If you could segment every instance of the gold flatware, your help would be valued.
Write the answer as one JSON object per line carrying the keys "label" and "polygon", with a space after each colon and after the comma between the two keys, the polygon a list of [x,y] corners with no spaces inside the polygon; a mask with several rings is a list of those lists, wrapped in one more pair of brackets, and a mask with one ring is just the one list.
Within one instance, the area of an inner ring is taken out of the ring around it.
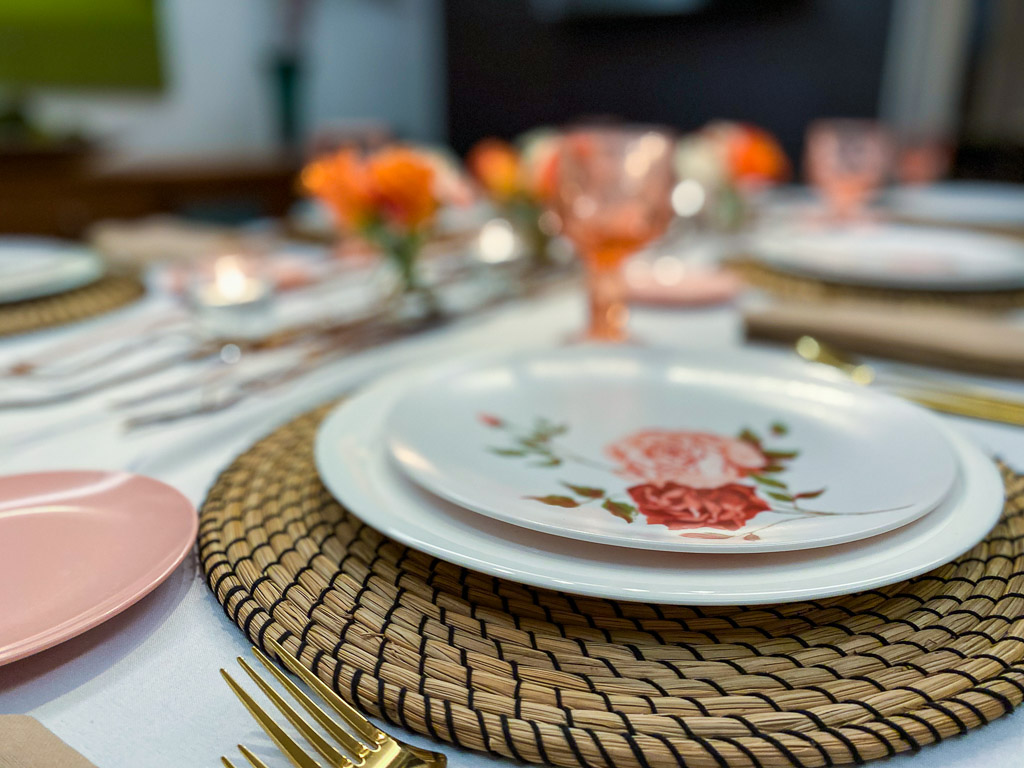
{"label": "gold flatware", "polygon": [[[445,755],[411,746],[378,729],[278,644],[268,640],[269,645],[286,667],[303,681],[352,731],[346,730],[330,714],[286,676],[270,659],[257,648],[252,649],[255,656],[281,686],[314,720],[320,731],[306,719],[263,677],[241,657],[237,659],[242,668],[307,743],[332,766],[339,768],[444,768],[447,761]],[[221,674],[229,686],[261,727],[296,768],[318,768],[321,764],[236,682],[225,669],[220,669]],[[267,768],[250,750],[239,744],[239,749],[253,767]],[[232,763],[225,757],[221,757],[225,768],[233,768]]]}
{"label": "gold flatware", "polygon": [[[250,750],[242,744],[238,744],[237,747],[253,768],[267,768],[269,767]],[[235,768],[232,762],[225,757],[221,756],[221,761],[225,768]]]}
{"label": "gold flatware", "polygon": [[[931,409],[948,414],[1014,425],[1024,426],[1024,400],[1011,398],[995,390],[983,387],[938,383],[925,379],[902,376],[886,387],[892,393]],[[801,336],[794,345],[798,354],[806,360],[831,366],[846,373],[852,381],[864,385],[876,383],[878,379],[876,372],[871,366],[858,362],[846,353],[809,336]]]}

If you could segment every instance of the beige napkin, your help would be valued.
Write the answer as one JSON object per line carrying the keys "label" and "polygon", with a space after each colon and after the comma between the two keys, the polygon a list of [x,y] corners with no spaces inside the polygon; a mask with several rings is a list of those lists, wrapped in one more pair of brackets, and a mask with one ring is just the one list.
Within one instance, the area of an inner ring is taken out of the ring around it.
{"label": "beige napkin", "polygon": [[93,764],[67,745],[35,719],[24,715],[0,715],[0,768],[84,768],[96,768]]}
{"label": "beige napkin", "polygon": [[914,363],[936,366],[989,375],[1024,378],[1024,328],[990,316],[968,311],[929,307],[897,308],[883,303],[846,301],[833,303],[778,304],[745,312],[747,338],[790,343],[803,335],[811,335],[842,350]]}

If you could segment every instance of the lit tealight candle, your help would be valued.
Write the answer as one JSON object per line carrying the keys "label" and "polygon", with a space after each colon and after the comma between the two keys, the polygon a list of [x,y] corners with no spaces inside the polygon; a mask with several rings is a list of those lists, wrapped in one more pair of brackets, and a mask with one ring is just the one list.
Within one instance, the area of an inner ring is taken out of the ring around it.
{"label": "lit tealight candle", "polygon": [[213,335],[249,338],[265,334],[271,325],[271,308],[272,291],[269,281],[254,274],[247,267],[247,262],[239,256],[225,255],[216,259],[212,266],[212,273],[197,282],[192,293],[193,302],[200,322]]}

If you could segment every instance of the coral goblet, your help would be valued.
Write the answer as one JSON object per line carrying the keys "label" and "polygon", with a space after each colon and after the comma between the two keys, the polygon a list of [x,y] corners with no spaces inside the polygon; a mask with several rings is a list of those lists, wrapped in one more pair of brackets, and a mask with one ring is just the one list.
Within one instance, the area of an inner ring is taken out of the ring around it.
{"label": "coral goblet", "polygon": [[590,318],[584,341],[621,342],[626,340],[628,316],[621,273],[623,261],[634,252],[664,232],[672,218],[671,193],[675,182],[673,138],[663,130],[639,126],[576,129],[567,133],[560,142],[555,209],[562,221],[562,231],[574,244],[586,267]]}

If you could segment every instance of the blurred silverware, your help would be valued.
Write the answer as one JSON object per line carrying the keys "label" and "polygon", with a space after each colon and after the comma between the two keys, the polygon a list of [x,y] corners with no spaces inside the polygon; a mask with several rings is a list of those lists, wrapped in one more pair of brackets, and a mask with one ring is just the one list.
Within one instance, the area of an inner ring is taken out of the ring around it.
{"label": "blurred silverware", "polygon": [[57,380],[91,370],[101,364],[149,343],[153,340],[181,333],[187,328],[188,314],[178,308],[169,308],[132,323],[119,323],[92,331],[77,333],[70,339],[61,341],[17,361],[0,371],[0,378],[24,378],[35,377],[48,380]]}
{"label": "blurred silverware", "polygon": [[887,382],[882,381],[873,367],[858,361],[847,353],[820,341],[811,336],[801,336],[794,347],[800,356],[809,361],[825,364],[842,371],[858,384],[866,385],[877,383],[897,395],[931,409],[949,414],[1002,423],[1024,426],[1024,400],[1013,398],[993,389],[983,387],[943,383],[921,376],[896,375]]}
{"label": "blurred silverware", "polygon": [[[367,326],[359,333],[346,336],[327,337],[323,342],[304,353],[300,359],[256,374],[225,382],[222,390],[206,393],[197,403],[165,410],[132,415],[123,422],[124,430],[130,432],[156,426],[164,426],[185,420],[228,410],[255,395],[267,392],[294,381],[324,365],[371,346],[438,327],[438,321],[431,319],[417,324],[401,323],[383,323],[375,327]],[[185,387],[175,387],[157,392],[144,399],[148,402],[172,394],[186,393]],[[194,380],[192,389],[198,393],[203,389],[204,381]],[[127,404],[138,405],[141,400],[133,399]]]}

